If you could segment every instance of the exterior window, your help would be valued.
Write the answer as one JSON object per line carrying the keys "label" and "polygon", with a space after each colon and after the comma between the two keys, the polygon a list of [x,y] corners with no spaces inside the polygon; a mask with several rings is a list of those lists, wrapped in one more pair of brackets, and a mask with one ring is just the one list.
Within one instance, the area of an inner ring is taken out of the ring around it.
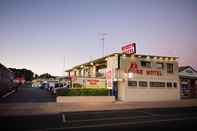
{"label": "exterior window", "polygon": [[165,83],[163,82],[150,82],[150,87],[165,87]]}
{"label": "exterior window", "polygon": [[141,65],[142,67],[151,68],[151,62],[145,61],[141,61]]}
{"label": "exterior window", "polygon": [[164,68],[164,64],[162,63],[156,63],[156,68],[159,69],[163,69]]}
{"label": "exterior window", "polygon": [[178,83],[174,82],[174,88],[177,88],[177,84]]}
{"label": "exterior window", "polygon": [[167,66],[167,73],[173,73],[173,64],[168,63]]}
{"label": "exterior window", "polygon": [[139,81],[139,87],[147,87],[147,82],[145,81]]}
{"label": "exterior window", "polygon": [[167,87],[170,88],[172,87],[172,83],[171,82],[167,82]]}
{"label": "exterior window", "polygon": [[137,81],[128,81],[128,86],[137,86]]}

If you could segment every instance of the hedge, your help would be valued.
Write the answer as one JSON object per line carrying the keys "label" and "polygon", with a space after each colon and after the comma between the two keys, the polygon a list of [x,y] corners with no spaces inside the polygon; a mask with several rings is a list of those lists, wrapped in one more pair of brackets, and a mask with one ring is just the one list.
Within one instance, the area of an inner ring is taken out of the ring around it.
{"label": "hedge", "polygon": [[98,89],[90,88],[84,88],[80,89],[68,89],[63,93],[57,95],[70,96],[108,96],[109,94],[109,90],[105,88],[96,88]]}

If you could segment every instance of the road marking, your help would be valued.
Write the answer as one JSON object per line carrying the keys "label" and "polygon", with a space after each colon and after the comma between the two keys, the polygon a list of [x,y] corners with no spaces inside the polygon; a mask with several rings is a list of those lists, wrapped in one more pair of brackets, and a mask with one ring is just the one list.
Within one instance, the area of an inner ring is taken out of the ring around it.
{"label": "road marking", "polygon": [[5,98],[15,92],[15,90],[11,90],[13,91],[9,92],[2,96],[2,98]]}
{"label": "road marking", "polygon": [[161,116],[159,114],[155,114],[150,112],[143,111],[139,111],[147,115],[154,116]]}
{"label": "road marking", "polygon": [[126,117],[118,117],[104,118],[90,119],[77,120],[73,120],[70,122],[84,122],[93,121],[97,121],[110,120],[117,120],[130,119],[144,118],[153,117],[151,116],[146,116],[148,115],[144,116],[146,115],[140,115],[142,116],[130,117],[132,116]]}
{"label": "road marking", "polygon": [[164,122],[176,121],[191,120],[197,120],[197,117],[186,117],[184,118],[176,118],[168,119],[154,120],[150,121],[149,119],[149,121],[135,122],[129,122],[115,123],[107,124],[91,125],[87,125],[74,127],[70,127],[56,128],[51,128],[39,130],[35,130],[38,131],[46,131],[59,130],[74,129],[85,128],[89,128],[104,127],[119,126],[130,125],[145,124],[157,123]]}
{"label": "road marking", "polygon": [[62,115],[62,122],[65,123],[66,123],[65,115],[63,113]]}
{"label": "road marking", "polygon": [[[108,114],[108,113],[113,114],[119,112],[120,110],[118,109],[113,110],[113,109],[108,109],[108,110],[101,110],[101,111],[78,111],[78,112],[71,112],[72,113],[72,115],[78,115],[78,114],[81,114],[81,112],[83,112],[84,113],[85,112],[87,116],[87,114],[90,114],[91,115],[91,114]],[[131,110],[129,109],[128,110],[125,109],[125,110],[121,110],[121,113],[128,113],[128,112],[131,112]],[[132,110],[133,111],[133,110]],[[138,112],[138,111],[137,112]]]}

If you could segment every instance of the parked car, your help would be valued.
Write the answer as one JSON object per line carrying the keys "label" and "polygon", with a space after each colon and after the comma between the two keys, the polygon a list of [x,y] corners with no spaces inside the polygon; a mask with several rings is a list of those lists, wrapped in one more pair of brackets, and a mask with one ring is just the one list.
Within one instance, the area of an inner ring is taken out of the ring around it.
{"label": "parked car", "polygon": [[48,91],[52,91],[52,90],[55,86],[55,84],[58,84],[58,81],[52,80],[54,81],[48,81],[49,86],[48,87]]}
{"label": "parked car", "polygon": [[49,86],[49,84],[47,83],[42,83],[40,87],[42,89],[47,89]]}
{"label": "parked car", "polygon": [[55,94],[56,94],[58,90],[64,90],[68,89],[68,85],[66,84],[64,85],[61,83],[57,84],[55,84],[55,86],[56,87],[52,88],[52,93]]}

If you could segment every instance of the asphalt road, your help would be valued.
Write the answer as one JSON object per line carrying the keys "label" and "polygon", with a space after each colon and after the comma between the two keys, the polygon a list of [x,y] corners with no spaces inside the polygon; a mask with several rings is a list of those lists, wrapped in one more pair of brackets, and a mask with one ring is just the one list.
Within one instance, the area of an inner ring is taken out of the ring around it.
{"label": "asphalt road", "polygon": [[45,131],[64,130],[76,131],[83,130],[89,131],[102,130],[138,130],[140,129],[145,130],[154,128],[155,129],[179,129],[186,128],[187,130],[192,128],[192,130],[197,129],[197,107],[191,107],[189,108],[174,108],[152,109],[148,109],[126,110],[100,111],[84,112],[64,112],[56,114],[39,115],[29,116],[18,116],[0,117],[1,130],[35,130]]}
{"label": "asphalt road", "polygon": [[19,103],[36,102],[55,102],[56,100],[55,96],[53,96],[47,91],[43,89],[38,88],[26,87],[20,87],[17,91],[10,95],[5,98],[0,98],[0,103]]}

